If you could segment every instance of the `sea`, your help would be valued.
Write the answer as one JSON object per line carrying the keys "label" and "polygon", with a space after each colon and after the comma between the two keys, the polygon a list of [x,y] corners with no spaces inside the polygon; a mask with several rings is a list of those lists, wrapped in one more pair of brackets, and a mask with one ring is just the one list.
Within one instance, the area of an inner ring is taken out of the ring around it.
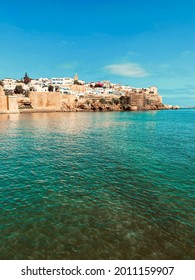
{"label": "sea", "polygon": [[195,259],[195,167],[195,109],[189,109],[135,112],[73,112],[14,114],[0,114],[0,260],[149,260],[190,260]]}

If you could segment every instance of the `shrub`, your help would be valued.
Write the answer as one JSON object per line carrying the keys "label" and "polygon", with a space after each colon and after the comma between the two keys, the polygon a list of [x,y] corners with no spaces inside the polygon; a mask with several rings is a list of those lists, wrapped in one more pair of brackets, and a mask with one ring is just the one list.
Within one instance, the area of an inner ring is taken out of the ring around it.
{"label": "shrub", "polygon": [[119,99],[121,104],[124,106],[130,104],[130,97],[128,96],[121,96]]}
{"label": "shrub", "polygon": [[118,105],[120,103],[119,99],[116,98],[112,98],[112,102],[116,105]]}
{"label": "shrub", "polygon": [[105,104],[107,103],[105,98],[101,98],[99,101],[100,103]]}

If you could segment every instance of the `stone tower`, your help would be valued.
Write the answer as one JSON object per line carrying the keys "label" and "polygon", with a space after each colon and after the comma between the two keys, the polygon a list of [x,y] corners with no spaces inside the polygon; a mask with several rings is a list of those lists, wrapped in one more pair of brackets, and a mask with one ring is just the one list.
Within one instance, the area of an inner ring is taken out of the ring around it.
{"label": "stone tower", "polygon": [[78,81],[78,74],[76,73],[74,77],[74,81]]}

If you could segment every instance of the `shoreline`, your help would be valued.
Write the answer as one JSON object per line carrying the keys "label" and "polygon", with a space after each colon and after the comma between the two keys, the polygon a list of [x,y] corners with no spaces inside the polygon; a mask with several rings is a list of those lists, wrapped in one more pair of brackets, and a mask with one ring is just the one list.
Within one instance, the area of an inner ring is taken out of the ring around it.
{"label": "shoreline", "polygon": [[28,113],[63,112],[95,112],[124,111],[147,111],[156,110],[175,109],[179,109],[180,106],[164,105],[162,101],[162,97],[157,94],[149,94],[143,93],[137,94],[133,93],[120,96],[114,95],[88,96],[90,95],[82,96],[78,97],[74,95],[63,95],[58,92],[30,92],[29,97],[16,95],[10,96],[11,95],[6,96],[3,92],[0,96],[0,114],[24,113]]}
{"label": "shoreline", "polygon": [[132,110],[96,110],[84,110],[80,109],[70,110],[65,110],[47,109],[48,110],[42,109],[19,109],[19,111],[5,111],[0,112],[0,115],[7,114],[22,114],[39,113],[69,113],[90,112],[94,112],[94,113],[98,112],[102,113],[107,112],[138,112],[155,111],[173,110],[177,110],[180,108],[163,108],[161,109],[150,109]]}

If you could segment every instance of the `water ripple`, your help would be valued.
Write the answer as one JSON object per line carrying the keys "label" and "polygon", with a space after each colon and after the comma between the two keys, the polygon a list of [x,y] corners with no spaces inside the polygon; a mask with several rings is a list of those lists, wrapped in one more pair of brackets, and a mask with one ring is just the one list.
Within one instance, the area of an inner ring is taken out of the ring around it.
{"label": "water ripple", "polygon": [[162,111],[155,114],[150,112],[74,113],[59,113],[10,115],[10,117],[0,116],[0,207],[1,211],[0,236],[0,259],[194,259],[195,253],[193,246],[195,221],[194,216],[194,155],[194,110],[181,110],[179,111]]}

